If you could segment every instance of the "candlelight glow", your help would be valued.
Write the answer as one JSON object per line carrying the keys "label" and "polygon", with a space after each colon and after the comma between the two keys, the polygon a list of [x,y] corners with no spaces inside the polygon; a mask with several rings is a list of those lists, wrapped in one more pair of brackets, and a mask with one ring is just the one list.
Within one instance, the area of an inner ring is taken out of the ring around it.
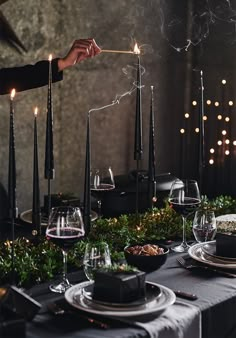
{"label": "candlelight glow", "polygon": [[138,45],[139,44],[135,43],[134,50],[133,49],[134,54],[140,54],[140,48],[139,50]]}
{"label": "candlelight glow", "polygon": [[10,97],[11,97],[11,100],[13,100],[15,96],[15,91],[16,93],[15,89],[12,89]]}
{"label": "candlelight glow", "polygon": [[34,113],[35,117],[37,117],[38,111],[38,107],[35,107]]}
{"label": "candlelight glow", "polygon": [[48,59],[50,63],[52,60],[52,54],[50,54]]}

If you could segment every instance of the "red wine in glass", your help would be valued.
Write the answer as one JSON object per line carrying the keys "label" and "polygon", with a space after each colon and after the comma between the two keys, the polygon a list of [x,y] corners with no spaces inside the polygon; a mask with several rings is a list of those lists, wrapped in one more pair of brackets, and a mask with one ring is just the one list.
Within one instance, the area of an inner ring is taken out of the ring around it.
{"label": "red wine in glass", "polygon": [[181,202],[177,199],[179,198],[170,198],[169,201],[170,206],[179,214],[182,216],[186,216],[185,217],[192,213],[196,211],[200,204],[200,200],[196,198],[193,198],[185,197]]}
{"label": "red wine in glass", "polygon": [[55,226],[55,228],[49,229],[47,232],[47,238],[51,240],[52,242],[63,250],[69,251],[84,235],[84,232],[79,229],[71,227],[60,229],[60,233],[59,235],[58,230]]}
{"label": "red wine in glass", "polygon": [[67,275],[67,254],[70,249],[83,237],[85,232],[84,227],[83,221],[80,209],[78,207],[64,206],[59,206],[51,209],[48,221],[48,225],[46,231],[46,237],[50,240],[61,249],[63,256],[63,276],[62,281],[58,284],[49,286],[51,291],[60,293],[64,293],[71,285],[68,280]]}
{"label": "red wine in glass", "polygon": [[183,180],[178,179],[173,182],[171,187],[168,201],[170,205],[176,212],[182,216],[183,236],[181,244],[172,248],[173,251],[180,252],[184,252],[188,251],[189,247],[186,240],[186,217],[190,214],[194,212],[199,206],[201,201],[200,194],[197,182],[198,181],[185,179]]}

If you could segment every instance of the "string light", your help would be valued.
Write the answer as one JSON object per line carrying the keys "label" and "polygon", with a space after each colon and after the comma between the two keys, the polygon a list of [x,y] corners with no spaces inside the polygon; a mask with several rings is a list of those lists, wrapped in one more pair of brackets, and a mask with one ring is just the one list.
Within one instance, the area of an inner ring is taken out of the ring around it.
{"label": "string light", "polygon": [[231,100],[228,102],[229,106],[233,106],[233,101]]}
{"label": "string light", "polygon": [[208,100],[206,101],[207,105],[211,105],[211,100]]}
{"label": "string light", "polygon": [[228,156],[230,153],[229,149],[228,151],[227,149],[225,152],[225,156],[226,154]]}
{"label": "string light", "polygon": [[226,84],[226,80],[224,78],[222,81],[223,86],[224,85]]}
{"label": "string light", "polygon": [[222,119],[222,115],[219,114],[217,117],[218,120],[221,120]]}
{"label": "string light", "polygon": [[228,122],[230,121],[230,118],[229,117],[225,117],[225,121]]}
{"label": "string light", "polygon": [[233,143],[234,146],[236,146],[236,140],[234,140]]}
{"label": "string light", "polygon": [[180,133],[183,134],[185,133],[185,129],[181,128],[183,129],[180,129]]}
{"label": "string light", "polygon": [[212,154],[215,152],[214,148],[211,148],[210,150],[210,154],[211,152]]}
{"label": "string light", "polygon": [[230,142],[229,138],[228,140],[227,138],[225,141],[225,144],[229,144]]}
{"label": "string light", "polygon": [[199,128],[195,128],[195,132],[198,133],[199,133]]}
{"label": "string light", "polygon": [[192,101],[192,105],[195,106],[197,105],[197,101],[193,100],[195,101]]}
{"label": "string light", "polygon": [[227,133],[227,131],[226,130],[222,130],[222,135],[226,135]]}
{"label": "string light", "polygon": [[217,143],[220,147],[222,145],[222,141],[220,140],[218,140]]}
{"label": "string light", "polygon": [[210,165],[213,165],[214,164],[214,160],[212,159],[210,159],[209,162]]}
{"label": "string light", "polygon": [[217,101],[213,104],[217,107],[220,105],[218,101]]}
{"label": "string light", "polygon": [[203,117],[204,122],[205,121],[207,120],[207,116],[205,114]]}
{"label": "string light", "polygon": [[189,113],[185,113],[185,118],[189,118],[190,116],[190,114]]}

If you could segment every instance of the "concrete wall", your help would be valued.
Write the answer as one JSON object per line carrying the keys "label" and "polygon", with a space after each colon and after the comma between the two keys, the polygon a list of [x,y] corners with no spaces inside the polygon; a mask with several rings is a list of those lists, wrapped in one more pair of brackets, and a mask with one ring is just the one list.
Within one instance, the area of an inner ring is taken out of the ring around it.
{"label": "concrete wall", "polygon": [[[16,1],[10,0],[1,6],[1,10],[27,49],[27,53],[20,54],[3,41],[0,41],[0,67],[6,67],[33,63],[41,59],[47,59],[50,52],[55,56],[63,56],[76,38],[94,37],[101,48],[112,49],[130,49],[135,38],[139,44],[147,44],[149,52],[142,56],[141,62],[145,70],[142,81],[144,86],[142,91],[143,109],[144,158],[141,166],[147,169],[148,147],[148,128],[150,97],[150,84],[155,86],[156,127],[156,154],[158,171],[170,171],[170,161],[160,161],[162,148],[168,149],[168,138],[164,145],[161,140],[168,128],[160,125],[161,119],[168,125],[170,121],[167,115],[163,118],[160,114],[160,101],[167,100],[163,98],[163,91],[168,90],[164,65],[163,39],[160,34],[159,1],[133,0],[110,1],[106,0],[20,0]],[[110,104],[116,96],[130,90],[136,77],[136,57],[132,55],[102,54],[94,59],[88,60],[65,71],[63,81],[53,85],[54,119],[54,149],[56,177],[52,185],[52,192],[72,192],[81,196],[83,191],[86,128],[86,115],[89,109]],[[91,145],[92,151],[92,166],[111,165],[115,175],[126,173],[136,167],[133,157],[133,150],[135,107],[135,92],[122,99],[119,104],[93,114],[91,123],[92,135]],[[16,95],[15,104],[15,131],[17,178],[17,198],[20,212],[32,208],[32,169],[33,147],[33,110],[36,105],[39,107],[38,126],[41,190],[42,198],[47,192],[47,183],[44,179],[44,161],[47,87],[22,92]],[[0,101],[0,180],[7,189],[8,161],[9,105],[9,97],[5,94]],[[128,68],[134,70],[129,78],[123,71]]]}

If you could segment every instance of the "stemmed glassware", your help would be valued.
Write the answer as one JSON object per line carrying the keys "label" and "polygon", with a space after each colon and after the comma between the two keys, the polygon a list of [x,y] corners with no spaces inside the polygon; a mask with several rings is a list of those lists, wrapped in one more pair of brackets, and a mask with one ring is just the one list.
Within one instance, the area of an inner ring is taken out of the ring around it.
{"label": "stemmed glassware", "polygon": [[94,279],[94,274],[96,270],[102,267],[111,265],[111,260],[109,248],[107,243],[103,242],[97,243],[88,242],[86,246],[83,262],[83,266],[86,277],[91,281],[95,280]]}
{"label": "stemmed glassware", "polygon": [[213,210],[206,210],[202,209],[204,210],[197,210],[194,217],[193,222],[193,233],[195,238],[197,242],[204,242],[213,240],[216,234],[217,229],[216,224],[216,219],[215,214]]}
{"label": "stemmed glassware", "polygon": [[113,173],[111,167],[107,167],[109,168],[104,168],[98,169],[100,168],[93,169],[91,170],[90,183],[91,194],[97,199],[98,213],[98,217],[101,218],[102,214],[102,199],[105,193],[115,188],[115,185]]}
{"label": "stemmed glassware", "polygon": [[67,253],[74,245],[77,242],[84,236],[84,226],[82,217],[80,209],[78,207],[64,206],[59,206],[51,209],[49,217],[48,224],[46,231],[46,237],[53,242],[53,243],[61,248],[63,256],[63,279],[59,284],[55,285],[50,285],[50,290],[54,292],[63,293],[71,286],[67,278]]}
{"label": "stemmed glassware", "polygon": [[173,182],[171,187],[168,201],[170,205],[176,212],[182,216],[183,226],[183,236],[181,244],[171,249],[177,252],[185,252],[188,250],[189,246],[186,241],[186,218],[192,213],[196,211],[199,206],[201,201],[200,194],[197,181],[186,179],[182,180],[178,179]]}

